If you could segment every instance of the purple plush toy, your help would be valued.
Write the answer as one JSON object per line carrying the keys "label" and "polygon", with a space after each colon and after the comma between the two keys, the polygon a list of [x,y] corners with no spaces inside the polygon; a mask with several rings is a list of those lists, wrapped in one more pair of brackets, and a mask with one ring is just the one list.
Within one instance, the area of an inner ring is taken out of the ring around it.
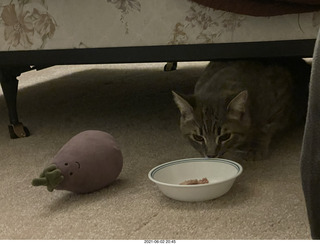
{"label": "purple plush toy", "polygon": [[43,171],[39,178],[37,178],[32,181],[32,185],[37,186],[43,185],[47,187],[48,191],[53,191],[54,189],[71,191],[77,193],[87,193],[95,191],[105,187],[115,181],[122,169],[123,163],[123,159],[121,151],[112,136],[106,132],[94,130],[89,130],[80,133],[71,138],[58,152],[53,159],[51,164]]}

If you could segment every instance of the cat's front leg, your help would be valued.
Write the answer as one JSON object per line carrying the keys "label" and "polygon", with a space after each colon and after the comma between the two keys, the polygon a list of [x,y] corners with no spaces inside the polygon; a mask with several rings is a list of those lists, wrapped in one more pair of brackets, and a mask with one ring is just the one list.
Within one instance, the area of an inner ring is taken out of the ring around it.
{"label": "cat's front leg", "polygon": [[240,150],[237,150],[233,151],[228,151],[224,153],[221,157],[222,158],[234,161],[240,163],[244,163],[246,160],[245,156],[246,156],[245,152],[244,152]]}
{"label": "cat's front leg", "polygon": [[271,136],[267,134],[259,134],[261,135],[256,135],[255,138],[253,138],[251,142],[248,146],[249,146],[246,154],[245,159],[248,161],[257,161],[267,159],[269,156],[269,147],[271,139]]}

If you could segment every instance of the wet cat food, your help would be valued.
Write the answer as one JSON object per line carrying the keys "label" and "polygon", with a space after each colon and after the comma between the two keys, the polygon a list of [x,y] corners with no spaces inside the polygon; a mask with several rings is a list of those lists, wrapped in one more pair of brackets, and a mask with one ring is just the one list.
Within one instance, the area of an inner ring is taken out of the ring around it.
{"label": "wet cat food", "polygon": [[187,180],[183,182],[180,183],[180,185],[192,185],[201,184],[205,184],[209,183],[208,179],[207,178],[203,178],[199,180],[195,179]]}

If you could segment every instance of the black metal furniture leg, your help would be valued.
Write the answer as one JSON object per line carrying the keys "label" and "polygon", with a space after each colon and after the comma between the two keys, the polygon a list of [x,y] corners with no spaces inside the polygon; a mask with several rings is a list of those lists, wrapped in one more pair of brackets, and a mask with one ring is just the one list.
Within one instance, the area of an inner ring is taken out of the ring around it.
{"label": "black metal furniture leg", "polygon": [[21,72],[26,71],[26,69],[16,68],[0,68],[0,81],[8,110],[10,125],[8,126],[9,130],[10,136],[13,139],[19,138],[26,137],[30,135],[28,128],[24,126],[21,122],[19,122],[17,111],[16,100],[17,102],[18,81],[17,76],[21,74]]}
{"label": "black metal furniture leg", "polygon": [[164,67],[164,71],[173,71],[177,69],[177,62],[167,62],[167,63]]}

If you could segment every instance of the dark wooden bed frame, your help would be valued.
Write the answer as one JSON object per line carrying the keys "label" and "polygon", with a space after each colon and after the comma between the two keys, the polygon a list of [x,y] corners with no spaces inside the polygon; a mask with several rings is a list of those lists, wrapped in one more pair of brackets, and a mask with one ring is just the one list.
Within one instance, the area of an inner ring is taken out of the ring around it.
{"label": "dark wooden bed frame", "polygon": [[128,47],[121,47],[82,49],[37,50],[17,51],[4,51],[0,52],[0,80],[7,106],[9,115],[9,130],[11,138],[17,138],[29,136],[30,132],[19,120],[16,105],[18,86],[18,82],[17,77],[22,73],[34,69],[41,69],[55,65],[80,64],[126,63],[161,62],[200,61],[204,61],[224,59],[261,58],[290,57],[312,57],[315,41],[315,39],[307,39],[305,40],[273,41],[260,42],[203,44],[176,45],[154,46]]}

